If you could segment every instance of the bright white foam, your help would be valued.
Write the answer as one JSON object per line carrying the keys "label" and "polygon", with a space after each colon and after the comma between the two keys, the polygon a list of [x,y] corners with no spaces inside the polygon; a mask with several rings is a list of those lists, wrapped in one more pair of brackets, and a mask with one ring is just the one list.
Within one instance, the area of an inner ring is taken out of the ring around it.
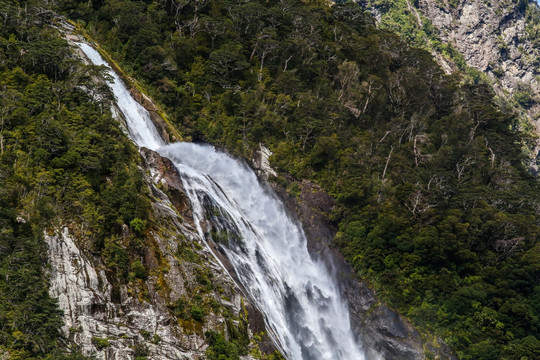
{"label": "bright white foam", "polygon": [[[239,162],[212,147],[186,143],[179,143],[165,146],[150,119],[148,112],[134,100],[117,75],[110,71],[114,79],[110,86],[118,100],[118,105],[126,119],[131,136],[137,144],[155,150],[173,161],[181,174],[186,191],[191,201],[198,230],[202,237],[209,236],[202,228],[210,228],[228,236],[223,248],[241,282],[260,310],[264,313],[273,338],[288,359],[301,360],[364,360],[365,356],[360,346],[355,340],[350,327],[348,307],[324,265],[313,261],[307,251],[306,240],[301,228],[289,218],[282,204],[275,195],[262,187],[253,172]],[[109,66],[94,49],[84,43],[78,45],[94,64]],[[223,235],[219,236],[223,243]]]}
{"label": "bright white foam", "polygon": [[312,260],[308,252],[304,233],[289,217],[282,204],[275,195],[262,187],[253,171],[232,158],[210,146],[203,146],[190,143],[176,143],[160,149],[161,154],[172,160],[183,175],[184,185],[194,207],[194,215],[198,224],[207,222],[207,226],[229,234],[228,245],[222,246],[244,287],[265,315],[276,339],[291,359],[350,359],[359,360],[364,359],[363,352],[356,344],[350,328],[349,312],[347,306],[340,296],[334,280],[329,274],[325,266]]}

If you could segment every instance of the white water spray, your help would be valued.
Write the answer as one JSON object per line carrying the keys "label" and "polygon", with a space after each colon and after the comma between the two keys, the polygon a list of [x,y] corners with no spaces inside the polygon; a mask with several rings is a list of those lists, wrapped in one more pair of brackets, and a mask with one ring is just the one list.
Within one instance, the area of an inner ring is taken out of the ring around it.
{"label": "white water spray", "polygon": [[[253,172],[240,162],[216,150],[211,146],[188,143],[165,144],[156,130],[147,111],[135,101],[118,76],[110,70],[114,80],[110,85],[117,99],[117,105],[125,117],[131,137],[140,146],[147,147],[172,160],[181,174],[183,183],[192,205],[195,223],[201,237],[214,241],[220,246],[233,266],[238,278],[256,305],[263,313],[273,338],[289,360],[365,360],[364,353],[352,334],[347,304],[341,297],[335,281],[329,274],[325,266],[311,259],[307,249],[307,241],[301,228],[290,219],[283,205],[275,195],[261,186]],[[85,44],[78,44],[82,50],[94,64],[108,66],[96,50]]]}

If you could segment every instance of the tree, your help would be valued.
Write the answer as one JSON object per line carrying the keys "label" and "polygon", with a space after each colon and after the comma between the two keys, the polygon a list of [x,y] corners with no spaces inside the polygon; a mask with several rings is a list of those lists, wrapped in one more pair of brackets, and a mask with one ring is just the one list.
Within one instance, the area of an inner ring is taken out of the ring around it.
{"label": "tree", "polygon": [[278,41],[276,41],[276,31],[272,29],[266,29],[259,33],[257,37],[251,54],[250,61],[256,53],[259,57],[260,65],[259,69],[258,78],[260,82],[262,79],[262,73],[265,59],[275,50],[279,48],[280,45]]}

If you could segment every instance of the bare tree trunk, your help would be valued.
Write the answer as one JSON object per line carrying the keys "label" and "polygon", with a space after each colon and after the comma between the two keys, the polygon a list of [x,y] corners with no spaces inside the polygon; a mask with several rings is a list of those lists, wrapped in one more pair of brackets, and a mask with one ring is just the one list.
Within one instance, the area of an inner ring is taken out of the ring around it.
{"label": "bare tree trunk", "polygon": [[285,62],[283,72],[285,72],[286,71],[288,66],[288,62],[292,59],[293,55],[291,55]]}
{"label": "bare tree trunk", "polygon": [[415,167],[418,167],[418,157],[417,140],[417,136],[414,137],[413,146],[413,150],[415,158]]}
{"label": "bare tree trunk", "polygon": [[5,121],[4,117],[2,117],[2,119],[0,129],[0,154],[3,154],[4,150],[4,139],[3,132]]}
{"label": "bare tree trunk", "polygon": [[491,168],[494,168],[495,160],[496,157],[494,152],[493,151],[490,147],[487,148],[490,150],[491,154]]}
{"label": "bare tree trunk", "polygon": [[266,57],[262,56],[260,66],[258,77],[258,81],[261,82],[262,80],[263,67],[264,63],[264,58]]}
{"label": "bare tree trunk", "polygon": [[382,176],[382,180],[386,179],[385,178],[385,177],[389,163],[391,156],[391,155],[393,151],[393,147],[392,145],[388,156],[387,159]]}

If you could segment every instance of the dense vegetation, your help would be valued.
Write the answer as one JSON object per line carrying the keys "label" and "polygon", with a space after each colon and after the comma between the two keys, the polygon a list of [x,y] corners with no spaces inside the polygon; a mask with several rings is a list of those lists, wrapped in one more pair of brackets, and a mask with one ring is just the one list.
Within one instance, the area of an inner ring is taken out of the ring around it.
{"label": "dense vegetation", "polygon": [[368,278],[384,299],[419,326],[440,335],[462,359],[531,359],[540,357],[540,303],[539,194],[537,181],[522,167],[521,140],[512,129],[518,125],[513,113],[500,111],[494,104],[492,90],[485,84],[461,81],[459,76],[445,76],[426,51],[408,46],[406,42],[390,32],[376,30],[370,17],[352,2],[330,7],[311,1],[255,1],[172,0],[150,1],[108,0],[104,1],[66,1],[59,5],[69,16],[76,19],[158,99],[185,135],[222,145],[241,156],[250,157],[260,141],[273,150],[272,164],[294,181],[277,178],[295,194],[295,180],[313,179],[337,200],[330,215],[338,229],[336,243],[361,277]]}
{"label": "dense vegetation", "polygon": [[[441,40],[441,32],[446,30],[437,29],[428,18],[422,15],[419,1],[399,0],[382,1],[376,0],[361,0],[360,4],[370,11],[377,13],[380,18],[379,27],[393,31],[405,38],[413,45],[436,53],[446,61],[462,71],[464,81],[478,83],[484,83],[489,85],[498,84],[499,87],[506,88],[499,80],[505,73],[500,62],[508,57],[509,46],[517,46],[504,37],[501,29],[494,29],[497,36],[497,50],[500,55],[500,61],[494,61],[489,64],[488,70],[492,76],[469,66],[463,55],[450,43]],[[484,2],[486,7],[491,9],[503,19],[523,18],[526,25],[525,31],[519,35],[524,44],[517,44],[519,52],[523,55],[519,61],[538,67],[540,63],[540,37],[538,33],[540,26],[540,8],[535,0],[502,0],[492,5],[488,1]],[[531,159],[530,163],[534,164],[537,160],[534,151],[536,144],[534,137],[534,127],[532,123],[537,115],[529,110],[540,101],[528,82],[522,82],[509,92],[499,91],[496,100],[499,106],[513,108],[519,121],[515,122],[515,127],[520,133],[523,144],[522,149]],[[448,1],[436,0],[436,6],[440,8],[452,18],[457,19],[467,1]]]}
{"label": "dense vegetation", "polygon": [[[410,47],[393,33],[375,30],[371,18],[354,4],[342,4],[329,8],[314,2],[178,0],[144,1],[55,1],[58,9],[77,19],[158,98],[186,135],[218,144],[248,158],[261,140],[274,151],[273,164],[291,177],[277,179],[295,195],[298,181],[306,177],[320,183],[337,201],[331,217],[337,227],[336,243],[361,276],[369,279],[383,298],[418,325],[439,335],[464,359],[533,359],[540,356],[540,265],[538,184],[523,167],[515,115],[496,109],[488,86],[444,75],[425,51]],[[51,24],[53,16],[46,1],[0,1],[0,260],[0,356],[17,359],[44,358],[81,358],[76,354],[61,355],[60,314],[47,292],[43,232],[53,225],[68,224],[88,242],[85,246],[102,256],[119,281],[147,276],[144,268],[132,261],[119,236],[124,225],[129,224],[135,235],[143,231],[148,215],[148,204],[133,145],[128,142],[107,109],[110,96],[106,88],[91,81],[93,76],[103,74],[99,68],[79,64]],[[237,357],[238,345],[209,332],[209,356]]]}
{"label": "dense vegetation", "polygon": [[121,234],[122,226],[137,218],[143,221],[148,215],[148,200],[144,193],[142,177],[137,168],[138,158],[137,152],[111,116],[107,105],[111,98],[107,88],[92,81],[92,77],[103,74],[100,68],[82,65],[72,54],[72,50],[51,25],[54,16],[42,4],[23,1],[19,3],[0,1],[0,275],[0,359],[83,359],[76,353],[61,354],[66,344],[60,335],[61,315],[54,300],[49,297],[46,266],[47,250],[43,237],[45,231],[66,224],[87,242],[84,246],[97,253],[107,253],[106,240]]}

